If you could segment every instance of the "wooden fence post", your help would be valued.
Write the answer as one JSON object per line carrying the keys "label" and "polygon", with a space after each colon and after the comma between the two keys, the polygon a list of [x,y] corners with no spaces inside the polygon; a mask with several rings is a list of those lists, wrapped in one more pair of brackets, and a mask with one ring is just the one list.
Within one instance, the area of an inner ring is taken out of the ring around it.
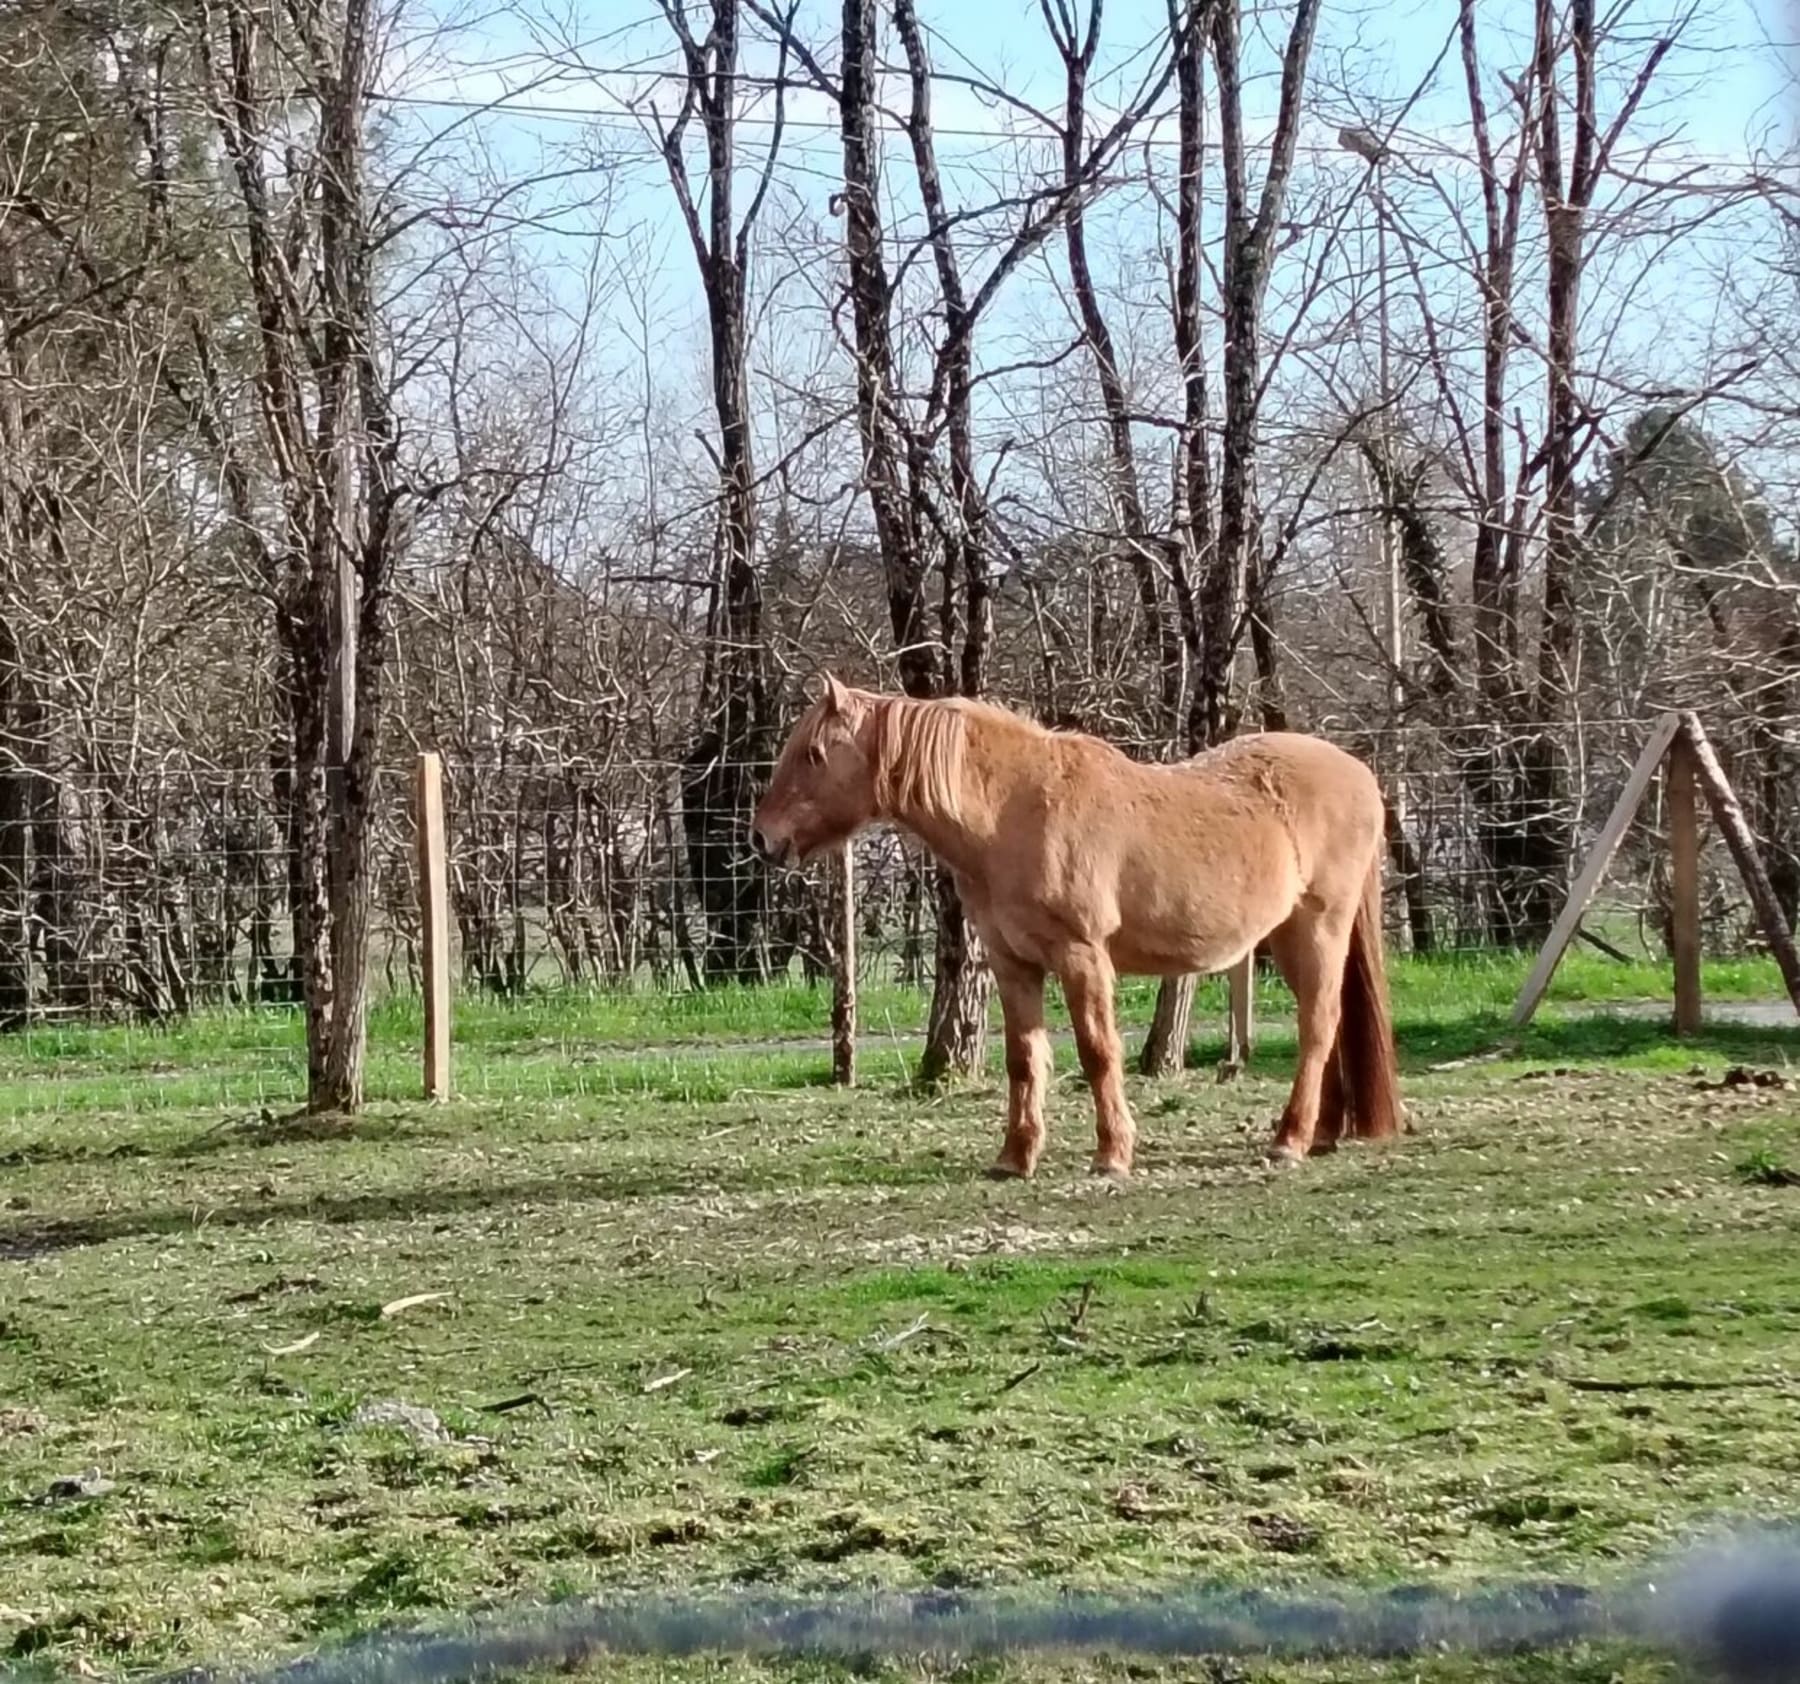
{"label": "wooden fence post", "polygon": [[425,1097],[432,1100],[447,1099],[450,1088],[451,1005],[446,831],[441,757],[433,751],[419,755],[416,770],[415,806],[424,1018],[423,1076]]}
{"label": "wooden fence post", "polygon": [[1800,1013],[1800,955],[1764,867],[1752,833],[1737,798],[1696,715],[1688,712],[1681,717],[1683,734],[1692,750],[1694,769],[1719,829],[1723,834],[1756,911],[1771,953],[1781,972],[1791,1001]]}
{"label": "wooden fence post", "polygon": [[833,979],[832,1035],[834,1083],[854,1088],[856,1080],[857,1001],[856,992],[856,912],[853,844],[845,841],[834,869],[837,922]]}
{"label": "wooden fence post", "polygon": [[1242,1067],[1248,1064],[1252,1045],[1255,965],[1254,949],[1228,972],[1228,1041],[1226,1063],[1231,1066]]}
{"label": "wooden fence post", "polygon": [[1672,741],[1666,766],[1665,797],[1668,808],[1671,870],[1671,946],[1674,970],[1674,1031],[1679,1036],[1695,1035],[1702,1028],[1701,947],[1698,820],[1696,797],[1696,758],[1689,731],[1683,729]]}

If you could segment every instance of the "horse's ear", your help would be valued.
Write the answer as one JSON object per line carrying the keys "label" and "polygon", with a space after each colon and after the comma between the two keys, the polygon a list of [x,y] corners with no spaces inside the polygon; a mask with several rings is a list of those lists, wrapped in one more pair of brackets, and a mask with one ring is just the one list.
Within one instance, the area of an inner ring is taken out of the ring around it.
{"label": "horse's ear", "polygon": [[850,708],[850,692],[832,675],[828,672],[824,676],[824,699],[828,712],[834,714],[846,714]]}

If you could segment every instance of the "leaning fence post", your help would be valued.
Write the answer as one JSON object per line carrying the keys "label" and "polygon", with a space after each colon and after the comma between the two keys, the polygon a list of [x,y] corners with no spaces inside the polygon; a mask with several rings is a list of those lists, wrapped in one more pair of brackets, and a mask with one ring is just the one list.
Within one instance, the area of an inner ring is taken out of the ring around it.
{"label": "leaning fence post", "polygon": [[854,856],[852,843],[845,841],[834,870],[837,923],[833,977],[833,1079],[839,1086],[855,1086],[857,1015],[856,982],[856,934]]}
{"label": "leaning fence post", "polygon": [[450,1086],[451,1004],[446,835],[441,757],[435,752],[420,753],[416,766],[415,807],[424,1017],[423,1073],[425,1098],[435,1100],[448,1098]]}
{"label": "leaning fence post", "polygon": [[1515,1003],[1511,1019],[1513,1029],[1523,1028],[1531,1019],[1607,867],[1682,724],[1682,716],[1673,711],[1662,713],[1633,766],[1613,809],[1608,816]]}

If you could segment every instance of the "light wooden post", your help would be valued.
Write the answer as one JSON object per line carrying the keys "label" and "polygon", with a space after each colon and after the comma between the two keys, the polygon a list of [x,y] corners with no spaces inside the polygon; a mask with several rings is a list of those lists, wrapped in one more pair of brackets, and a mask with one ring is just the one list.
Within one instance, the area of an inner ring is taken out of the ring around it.
{"label": "light wooden post", "polygon": [[1679,1036],[1698,1034],[1702,1026],[1700,901],[1698,819],[1696,800],[1696,759],[1688,731],[1679,732],[1670,747],[1664,793],[1668,804],[1671,869],[1671,945],[1674,968],[1674,1031]]}
{"label": "light wooden post", "polygon": [[424,1017],[423,1073],[425,1098],[439,1101],[449,1096],[451,1023],[447,854],[441,757],[429,751],[419,756],[416,769],[415,807]]}
{"label": "light wooden post", "polygon": [[1692,749],[1695,772],[1715,820],[1726,841],[1755,908],[1772,955],[1780,970],[1791,1001],[1800,1013],[1800,956],[1737,798],[1695,714],[1682,715],[1683,735]]}
{"label": "light wooden post", "polygon": [[832,1024],[834,1083],[854,1088],[856,1079],[857,1002],[856,993],[856,913],[853,844],[846,842],[840,851],[834,872],[837,919],[836,961],[834,966]]}
{"label": "light wooden post", "polygon": [[1228,972],[1228,1037],[1227,1064],[1240,1067],[1248,1065],[1253,1039],[1254,974],[1255,954],[1253,950]]}

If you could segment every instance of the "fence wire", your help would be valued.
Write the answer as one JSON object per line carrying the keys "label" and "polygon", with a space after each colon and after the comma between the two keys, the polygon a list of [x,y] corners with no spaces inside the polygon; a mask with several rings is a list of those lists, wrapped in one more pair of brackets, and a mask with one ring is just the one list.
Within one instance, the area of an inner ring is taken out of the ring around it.
{"label": "fence wire", "polygon": [[[104,1044],[109,1067],[156,1077],[114,1100],[280,1106],[300,1097],[304,1077],[293,932],[296,875],[288,777],[278,768],[153,766],[115,774],[9,766],[0,755],[0,1031],[0,1115],[88,1102],[58,1075]],[[452,961],[463,1004],[692,995],[721,984],[826,986],[836,962],[837,923],[817,875],[769,870],[747,850],[748,804],[768,769],[701,767],[673,760],[579,761],[485,753],[446,757]],[[1535,948],[1618,795],[1648,730],[1647,720],[1615,719],[1552,727],[1341,728],[1328,732],[1378,770],[1393,810],[1386,907],[1392,951],[1447,958]],[[931,861],[892,833],[874,831],[855,847],[857,976],[864,989],[926,990],[934,972],[937,903]],[[377,780],[368,885],[375,927],[370,960],[378,1029],[416,1014],[421,969],[411,766],[389,766]],[[1800,719],[1730,719],[1709,727],[1791,915],[1800,898]],[[1665,959],[1671,905],[1660,792],[1654,792],[1614,860],[1603,895],[1583,924],[1584,944],[1619,959]],[[1761,936],[1729,859],[1708,830],[1703,859],[1703,941],[1712,957],[1758,953]],[[229,1019],[231,1058],[215,1058],[189,1029]],[[412,1073],[411,1030],[393,1030],[393,1062]],[[638,1044],[662,1045],[650,1024]]]}
{"label": "fence wire", "polygon": [[1667,1650],[1730,1684],[1772,1684],[1800,1677],[1800,1547],[1792,1535],[1772,1534],[1714,1546],[1670,1565],[1669,1572],[1610,1590],[1558,1582],[1453,1593],[1415,1586],[1374,1593],[1294,1595],[1193,1590],[1133,1599],[1069,1595],[1054,1601],[943,1593],[813,1599],[658,1595],[571,1603],[467,1621],[456,1629],[384,1633],[260,1672],[187,1670],[162,1684],[454,1684],[537,1669],[601,1664],[607,1656],[683,1657],[726,1653],[762,1657],[960,1659],[1058,1654],[1199,1658],[1390,1659],[1427,1654],[1496,1655],[1551,1650],[1584,1641],[1619,1640]]}
{"label": "fence wire", "polygon": [[[446,766],[453,938],[463,987],[499,997],[555,988],[643,988],[671,992],[720,981],[821,980],[830,973],[833,934],[815,885],[799,874],[767,870],[747,849],[748,806],[767,769],[725,779],[677,762],[562,763],[451,756]],[[0,1025],[123,1018],[158,1022],[208,1007],[291,1004],[299,992],[292,946],[292,837],[281,770],[145,770],[122,780],[0,768]],[[1639,721],[1471,733],[1422,728],[1331,732],[1382,774],[1393,812],[1387,908],[1390,939],[1399,950],[1453,954],[1534,945],[1614,803],[1648,728]],[[873,833],[857,845],[860,968],[865,979],[923,984],[931,975],[934,922],[929,863],[892,835]],[[1714,739],[1758,832],[1779,893],[1800,899],[1800,721],[1757,721],[1754,734],[1716,729]],[[417,991],[418,923],[409,767],[392,767],[378,779],[369,889],[377,912],[376,985],[389,996]],[[1596,931],[1612,944],[1655,952],[1669,913],[1659,797],[1653,796],[1617,858]],[[1734,955],[1757,945],[1753,922],[1721,849],[1707,859],[1705,924],[1711,950]]]}

